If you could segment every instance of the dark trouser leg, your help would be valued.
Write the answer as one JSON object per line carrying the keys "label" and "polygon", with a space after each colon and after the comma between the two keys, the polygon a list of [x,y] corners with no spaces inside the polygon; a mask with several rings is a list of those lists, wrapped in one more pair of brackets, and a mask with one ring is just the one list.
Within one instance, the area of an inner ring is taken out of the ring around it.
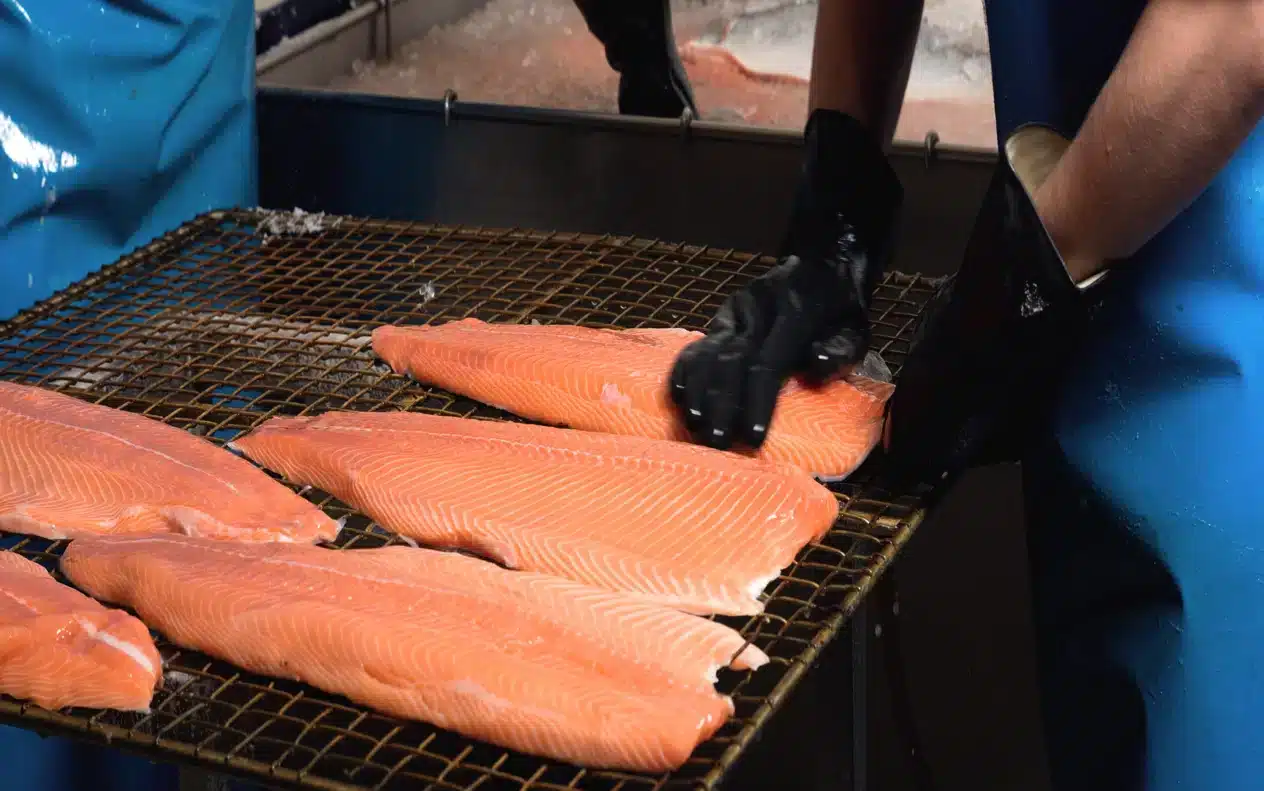
{"label": "dark trouser leg", "polygon": [[1135,663],[1136,648],[1146,642],[1151,623],[1180,611],[1179,597],[1171,576],[1148,548],[1062,457],[1052,439],[1024,460],[1024,478],[1042,713],[1054,791],[1141,791],[1145,788],[1146,708]]}
{"label": "dark trouser leg", "polygon": [[680,61],[673,33],[669,0],[574,0],[591,32],[603,44],[610,67],[620,74],[619,110],[621,114],[678,118],[686,107],[697,114],[688,78]]}

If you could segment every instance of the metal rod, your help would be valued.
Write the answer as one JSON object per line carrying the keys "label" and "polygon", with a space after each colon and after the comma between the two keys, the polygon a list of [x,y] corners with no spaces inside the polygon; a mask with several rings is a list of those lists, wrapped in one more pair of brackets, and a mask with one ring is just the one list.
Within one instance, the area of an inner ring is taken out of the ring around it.
{"label": "metal rod", "polygon": [[452,88],[446,89],[443,96],[443,116],[444,126],[447,127],[451,124],[452,116],[452,109],[454,104],[458,99],[458,95]]}
{"label": "metal rod", "polygon": [[292,38],[284,39],[266,53],[256,59],[256,74],[264,74],[274,69],[324,42],[329,40],[362,22],[366,19],[381,13],[379,5],[367,4],[355,8],[339,17],[315,25]]}
{"label": "metal rod", "polygon": [[869,747],[868,739],[869,719],[868,693],[869,689],[869,654],[872,643],[871,623],[868,602],[861,601],[854,614],[850,625],[852,645],[852,791],[867,791]]}
{"label": "metal rod", "polygon": [[879,626],[884,627],[880,639],[882,656],[884,660],[895,727],[910,758],[910,767],[915,791],[934,791],[935,787],[933,772],[918,729],[913,701],[905,666],[899,600],[899,567],[895,567],[877,587],[870,601]]}
{"label": "metal rod", "polygon": [[384,29],[386,57],[387,62],[391,61],[393,57],[392,36],[392,12],[393,0],[378,0],[383,8],[384,20]]}
{"label": "metal rod", "polygon": [[[462,105],[462,117],[474,121],[553,126],[582,126],[596,129],[676,136],[681,135],[682,122],[681,118],[659,118],[621,115],[615,113],[465,101]],[[315,99],[359,110],[366,108],[383,108],[420,115],[431,113],[442,119],[443,105],[441,97],[421,98],[351,92],[318,87],[297,88],[275,85],[260,87],[260,93],[279,99]],[[786,129],[694,119],[689,124],[690,137],[764,145],[796,146],[801,144],[802,133]],[[998,158],[994,150],[944,144],[940,142],[935,145],[935,162],[952,162],[993,166]],[[895,141],[889,149],[892,156],[913,158],[925,162],[927,145],[923,142]]]}

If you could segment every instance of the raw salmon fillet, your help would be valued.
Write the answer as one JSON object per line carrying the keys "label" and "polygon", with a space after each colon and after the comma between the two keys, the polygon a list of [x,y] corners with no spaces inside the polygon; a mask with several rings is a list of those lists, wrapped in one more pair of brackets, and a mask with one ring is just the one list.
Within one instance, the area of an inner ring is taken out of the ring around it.
{"label": "raw salmon fillet", "polygon": [[12,552],[0,551],[0,692],[51,710],[69,707],[147,711],[161,676],[162,660],[145,624],[125,612],[109,609],[79,592],[56,581],[43,567]]}
{"label": "raw salmon fillet", "polygon": [[61,569],[76,584],[100,599],[127,605],[173,642],[220,658],[255,673],[299,680],[393,716],[423,721],[506,748],[585,765],[658,772],[678,766],[732,714],[732,702],[711,687],[714,671],[742,651],[738,666],[758,666],[768,659],[731,629],[714,622],[550,576],[512,571],[460,554],[402,547],[342,551],[295,544],[244,544],[170,535],[142,537],[101,537],[74,541],[63,556]]}
{"label": "raw salmon fillet", "polygon": [[[675,440],[689,439],[667,389],[670,372],[679,351],[703,334],[683,329],[614,330],[555,325],[488,324],[473,318],[430,326],[380,326],[372,332],[373,351],[399,373],[535,421],[583,430]],[[791,463],[828,481],[846,477],[863,462],[879,439],[885,402],[894,388],[889,383],[854,375],[816,389],[792,380],[784,386],[766,441],[757,455],[770,460]]]}
{"label": "raw salmon fillet", "polygon": [[0,530],[60,539],[93,534],[175,532],[237,540],[313,542],[335,538],[339,526],[323,512],[246,461],[198,437],[152,419],[84,401],[44,389],[0,382]]}
{"label": "raw salmon fillet", "polygon": [[826,533],[837,515],[838,503],[830,492],[799,469],[682,443],[531,425],[400,412],[330,412],[317,417],[273,418],[232,444],[250,458],[292,480],[327,491],[392,530],[429,545],[467,549],[514,568],[549,573],[697,613],[752,614],[763,610],[758,595],[807,543]]}

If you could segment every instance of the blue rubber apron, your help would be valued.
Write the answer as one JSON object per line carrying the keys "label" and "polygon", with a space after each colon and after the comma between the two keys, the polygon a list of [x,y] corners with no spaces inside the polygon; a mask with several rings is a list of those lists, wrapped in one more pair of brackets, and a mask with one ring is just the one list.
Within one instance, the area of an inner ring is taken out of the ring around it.
{"label": "blue rubber apron", "polygon": [[[1046,735],[1056,791],[1259,791],[1264,785],[1264,674],[1255,662],[1264,652],[1264,361],[1264,135],[1258,129],[1204,195],[1130,261],[1105,280],[1106,304],[1092,319],[1091,344],[1066,378],[1053,422],[1034,442],[1023,464]],[[990,0],[987,7],[1000,138],[1023,122],[1040,121],[1073,135],[1117,59],[1144,4],[1135,0]]]}
{"label": "blue rubber apron", "polygon": [[[257,203],[254,119],[254,5],[249,0],[0,0],[0,321],[204,211]],[[0,787],[8,791],[60,791],[72,789],[135,791],[176,788],[176,770],[106,750],[0,727]]]}

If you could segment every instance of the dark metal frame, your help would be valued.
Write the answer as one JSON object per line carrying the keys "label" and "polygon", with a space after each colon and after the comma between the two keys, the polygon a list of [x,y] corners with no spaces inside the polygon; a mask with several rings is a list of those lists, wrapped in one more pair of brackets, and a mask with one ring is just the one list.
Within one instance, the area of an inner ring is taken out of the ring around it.
{"label": "dark metal frame", "polygon": [[[258,106],[261,202],[263,206],[439,223],[622,234],[770,254],[776,253],[799,172],[801,135],[740,125],[633,118],[604,114],[465,103],[454,97],[439,101],[268,87],[260,88]],[[903,220],[906,229],[893,266],[900,271],[944,276],[955,271],[995,161],[994,152],[946,148],[929,139],[923,146],[896,144],[889,157],[906,190]]]}

